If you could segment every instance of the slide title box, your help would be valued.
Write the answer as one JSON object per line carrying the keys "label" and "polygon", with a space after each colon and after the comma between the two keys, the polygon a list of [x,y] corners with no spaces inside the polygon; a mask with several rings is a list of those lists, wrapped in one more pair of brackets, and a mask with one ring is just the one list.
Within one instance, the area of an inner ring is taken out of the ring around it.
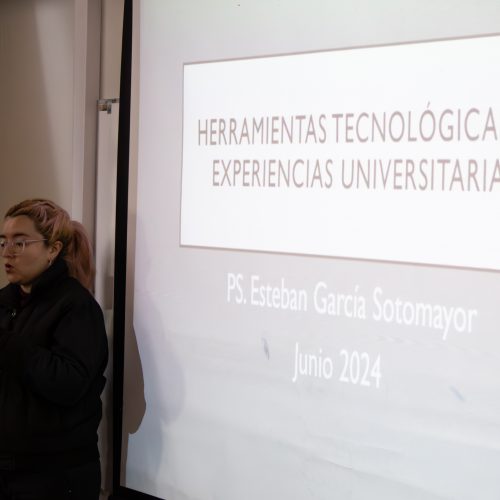
{"label": "slide title box", "polygon": [[499,144],[500,110],[500,69],[495,62],[500,51],[500,36],[484,37],[355,49],[185,65],[181,229],[181,245],[418,263],[500,270],[500,153]]}

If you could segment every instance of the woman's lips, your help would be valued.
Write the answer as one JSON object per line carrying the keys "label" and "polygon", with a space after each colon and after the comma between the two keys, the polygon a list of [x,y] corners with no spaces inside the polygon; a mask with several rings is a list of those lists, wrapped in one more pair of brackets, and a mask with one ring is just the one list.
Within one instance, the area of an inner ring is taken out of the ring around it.
{"label": "woman's lips", "polygon": [[14,267],[10,264],[5,264],[5,271],[8,273],[13,271],[14,269]]}

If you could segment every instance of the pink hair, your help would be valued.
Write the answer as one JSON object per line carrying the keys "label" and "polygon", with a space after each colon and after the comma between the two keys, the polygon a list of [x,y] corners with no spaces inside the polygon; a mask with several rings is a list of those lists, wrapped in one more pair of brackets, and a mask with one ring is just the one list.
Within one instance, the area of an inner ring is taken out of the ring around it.
{"label": "pink hair", "polygon": [[59,241],[63,244],[61,255],[67,263],[70,276],[74,277],[84,286],[91,291],[93,290],[95,271],[93,264],[93,254],[89,239],[83,225],[76,221],[72,221],[65,210],[53,202],[45,199],[32,199],[21,202],[10,208],[6,213],[5,218],[25,215],[33,221],[37,230],[47,241],[47,246]]}

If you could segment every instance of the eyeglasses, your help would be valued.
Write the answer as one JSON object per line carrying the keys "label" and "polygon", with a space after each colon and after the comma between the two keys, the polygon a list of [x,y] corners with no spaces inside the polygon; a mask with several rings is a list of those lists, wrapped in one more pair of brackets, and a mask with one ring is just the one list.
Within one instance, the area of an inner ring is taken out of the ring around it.
{"label": "eyeglasses", "polygon": [[0,253],[3,255],[6,250],[10,249],[9,254],[15,256],[23,254],[25,250],[26,245],[37,242],[48,241],[45,239],[17,239],[10,241],[4,239],[0,239]]}

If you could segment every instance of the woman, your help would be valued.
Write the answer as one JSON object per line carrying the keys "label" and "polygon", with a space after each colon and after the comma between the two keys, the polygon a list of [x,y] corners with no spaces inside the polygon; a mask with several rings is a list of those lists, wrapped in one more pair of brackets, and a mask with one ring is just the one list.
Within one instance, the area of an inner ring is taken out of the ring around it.
{"label": "woman", "polygon": [[92,294],[93,270],[90,244],[81,225],[70,219],[66,211],[48,200],[27,200],[11,208],[5,216],[0,237],[0,248],[9,285],[0,290],[0,499],[49,499],[54,500],[70,498],[90,500],[98,500],[100,487],[100,466],[97,445],[97,429],[101,416],[100,395],[106,382],[103,374],[107,361],[107,341],[102,313]]}

